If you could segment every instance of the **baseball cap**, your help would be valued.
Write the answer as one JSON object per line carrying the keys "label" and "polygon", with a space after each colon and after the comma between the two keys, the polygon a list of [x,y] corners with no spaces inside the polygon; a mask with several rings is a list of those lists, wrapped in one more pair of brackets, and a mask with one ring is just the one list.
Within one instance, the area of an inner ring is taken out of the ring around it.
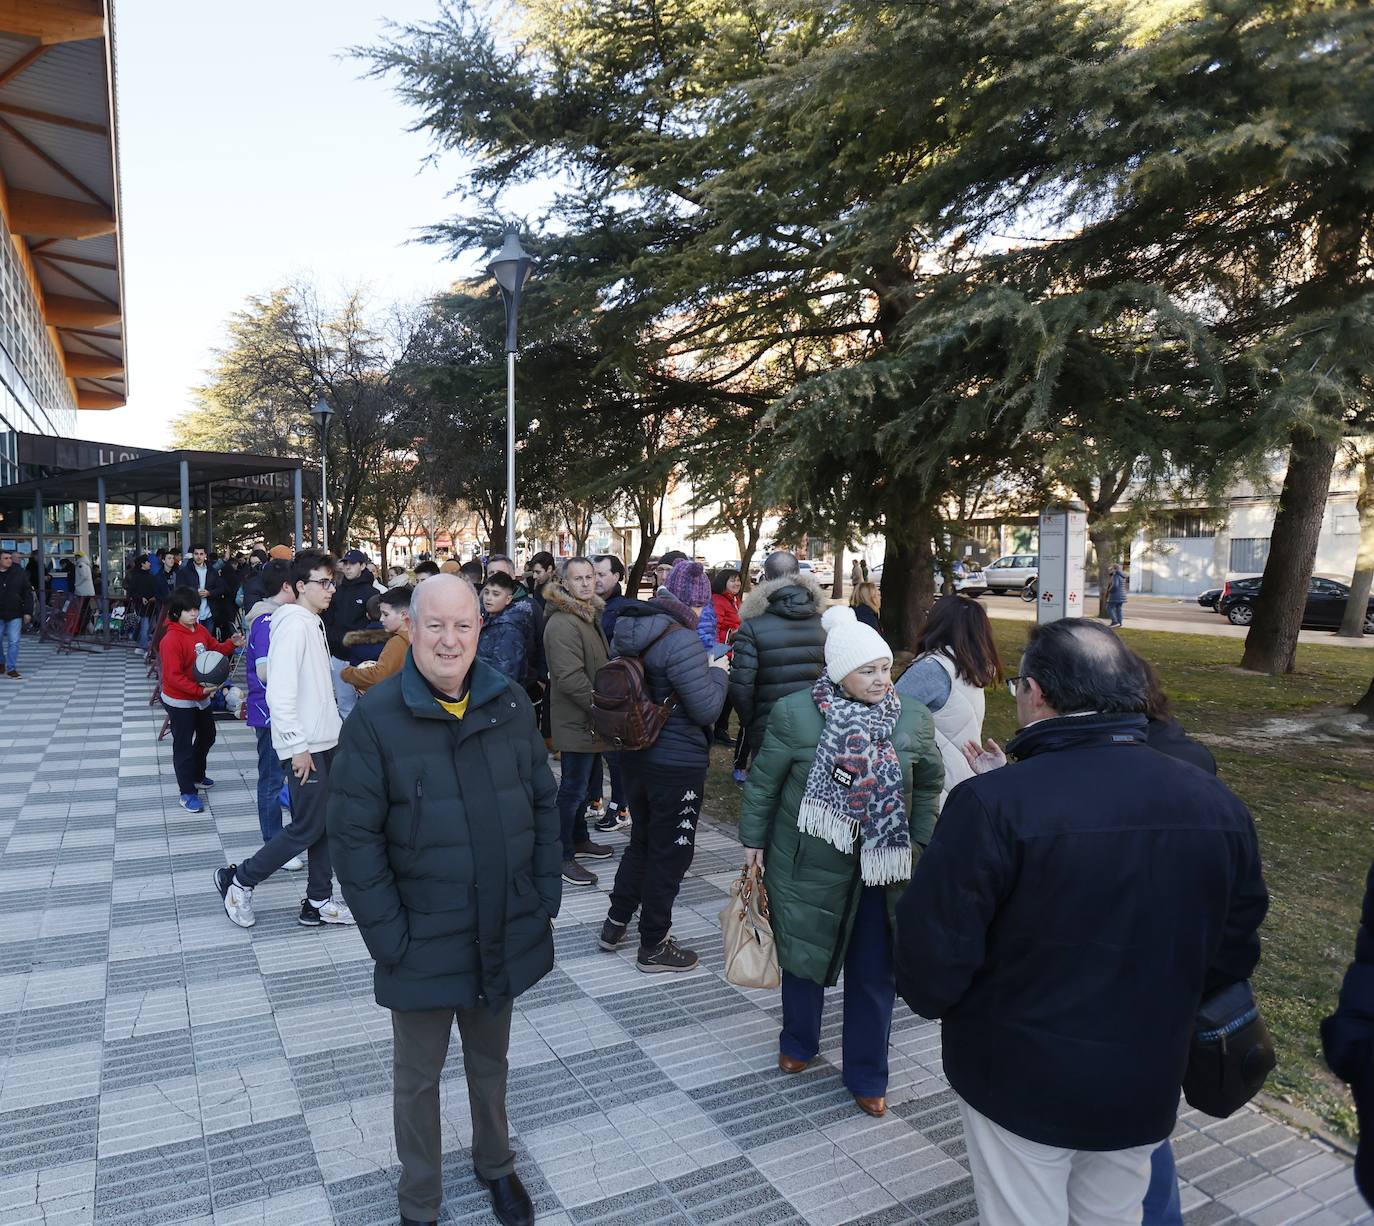
{"label": "baseball cap", "polygon": [[357,548],[348,550],[343,556],[341,561],[347,563],[364,563],[368,562],[367,555]]}

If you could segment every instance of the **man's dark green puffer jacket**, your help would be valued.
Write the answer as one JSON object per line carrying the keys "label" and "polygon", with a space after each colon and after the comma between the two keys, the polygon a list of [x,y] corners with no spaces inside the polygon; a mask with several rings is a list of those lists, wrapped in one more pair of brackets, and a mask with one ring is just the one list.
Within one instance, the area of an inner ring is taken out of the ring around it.
{"label": "man's dark green puffer jacket", "polygon": [[736,635],[731,662],[729,697],[748,733],[755,752],[762,743],[770,711],[779,698],[811,686],[824,669],[824,646],[826,635],[820,620],[826,604],[816,580],[807,574],[785,576],[760,584],[744,598],[740,608],[741,626]]}
{"label": "man's dark green puffer jacket", "polygon": [[555,784],[530,702],[522,689],[479,659],[471,667],[468,708],[460,721],[442,708],[408,652],[402,672],[367,690],[345,724],[330,772],[327,824],[334,869],[376,966],[375,997],[384,1008],[407,1011],[494,1004],[516,998],[552,969],[555,954],[550,921],[560,909],[562,853]]}

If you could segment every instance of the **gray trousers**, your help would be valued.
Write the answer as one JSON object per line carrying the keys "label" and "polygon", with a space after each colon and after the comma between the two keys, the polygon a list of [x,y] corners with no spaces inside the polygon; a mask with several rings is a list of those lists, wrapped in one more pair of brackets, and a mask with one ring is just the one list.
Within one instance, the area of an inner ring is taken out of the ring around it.
{"label": "gray trousers", "polygon": [[423,1221],[437,1220],[443,1201],[440,1081],[455,1015],[461,1040],[473,1130],[472,1152],[475,1171],[489,1181],[513,1173],[515,1166],[506,1113],[507,1059],[513,1002],[508,1001],[495,1010],[484,1007],[407,1012],[392,1011],[394,1046],[394,1128],[398,1156],[402,1169],[397,1191],[401,1216]]}

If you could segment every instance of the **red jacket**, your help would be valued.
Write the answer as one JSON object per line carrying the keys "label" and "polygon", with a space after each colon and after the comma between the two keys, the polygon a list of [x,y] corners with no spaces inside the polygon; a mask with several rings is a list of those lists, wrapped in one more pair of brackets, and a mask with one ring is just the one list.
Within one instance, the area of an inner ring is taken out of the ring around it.
{"label": "red jacket", "polygon": [[740,601],[740,597],[726,594],[713,594],[712,600],[717,621],[716,632],[718,644],[732,641],[735,632],[741,626],[741,619],[738,612]]}
{"label": "red jacket", "polygon": [[194,628],[188,629],[177,621],[169,621],[160,643],[161,675],[161,689],[168,697],[199,702],[205,699],[206,693],[194,676],[193,670],[197,644],[203,644],[205,650],[227,655],[232,653],[232,645],[215,640],[202,624],[197,623]]}

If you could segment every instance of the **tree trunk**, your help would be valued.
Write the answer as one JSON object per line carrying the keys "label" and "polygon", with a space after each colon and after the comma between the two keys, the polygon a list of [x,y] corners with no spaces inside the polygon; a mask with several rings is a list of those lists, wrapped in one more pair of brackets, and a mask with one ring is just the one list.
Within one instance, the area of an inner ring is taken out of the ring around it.
{"label": "tree trunk", "polygon": [[837,601],[843,600],[845,593],[844,568],[845,538],[837,535],[833,543],[833,573],[832,598]]}
{"label": "tree trunk", "polygon": [[1363,697],[1353,707],[1354,712],[1365,716],[1374,719],[1374,680],[1371,680],[1370,684]]}
{"label": "tree trunk", "polygon": [[1108,617],[1109,573],[1111,563],[1116,560],[1116,552],[1119,545],[1118,530],[1109,516],[1105,516],[1089,524],[1088,534],[1096,555],[1098,584],[1099,588],[1097,617],[1102,618]]}
{"label": "tree trunk", "polygon": [[881,622],[884,635],[896,651],[911,651],[935,598],[934,553],[932,546],[932,518],[923,512],[913,519],[914,534],[899,539],[889,536],[886,551],[881,589]]}
{"label": "tree trunk", "polygon": [[1241,668],[1278,675],[1294,671],[1298,636],[1314,564],[1319,534],[1337,449],[1337,442],[1295,429],[1291,442],[1288,468],[1271,534],[1269,555],[1264,570],[1261,593],[1255,604],[1255,616],[1246,640]]}
{"label": "tree trunk", "polygon": [[639,548],[627,580],[626,594],[632,598],[638,597],[641,582],[659,535],[658,531],[646,531],[641,524]]}
{"label": "tree trunk", "polygon": [[1340,636],[1358,638],[1362,637],[1371,589],[1374,585],[1374,452],[1366,455],[1360,468],[1357,504],[1359,515],[1359,541],[1355,568],[1351,582],[1351,592],[1339,631]]}

